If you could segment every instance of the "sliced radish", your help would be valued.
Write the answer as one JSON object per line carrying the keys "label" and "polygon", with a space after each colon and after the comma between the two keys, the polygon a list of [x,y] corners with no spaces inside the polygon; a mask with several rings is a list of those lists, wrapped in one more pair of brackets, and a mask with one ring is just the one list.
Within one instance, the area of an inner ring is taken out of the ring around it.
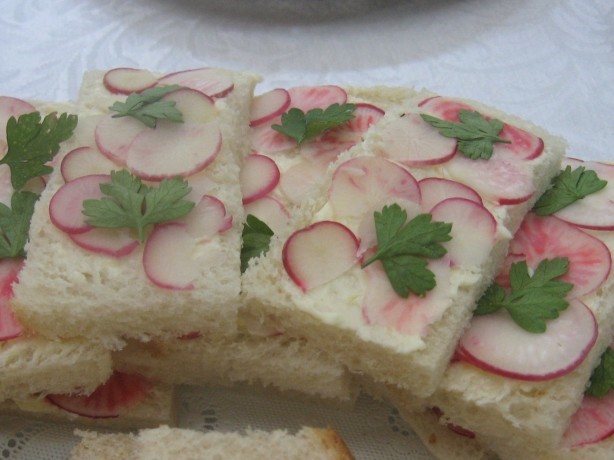
{"label": "sliced radish", "polygon": [[272,229],[275,234],[279,234],[287,225],[290,218],[290,214],[284,205],[277,199],[271,196],[265,196],[245,206],[245,213],[253,215],[267,224]]}
{"label": "sliced radish", "polygon": [[190,193],[185,198],[196,203],[206,194],[210,194],[213,189],[220,185],[211,177],[208,170],[204,170],[194,175],[190,176],[188,182],[191,189]]}
{"label": "sliced radish", "polygon": [[438,130],[422,119],[419,114],[407,113],[384,127],[381,132],[382,142],[379,153],[383,156],[411,167],[420,167],[438,164],[446,162],[454,157],[456,150],[456,139],[445,137],[439,134]]}
{"label": "sliced radish", "polygon": [[250,121],[250,126],[255,127],[272,120],[278,117],[288,109],[290,105],[290,95],[287,90],[281,88],[277,88],[253,98],[251,106]]}
{"label": "sliced radish", "polygon": [[442,178],[431,177],[419,180],[419,185],[422,198],[422,208],[425,212],[429,213],[432,208],[438,203],[448,198],[464,198],[482,205],[482,200],[479,194],[470,187],[459,182]]}
{"label": "sliced radish", "polygon": [[19,116],[29,113],[35,112],[36,108],[31,104],[20,99],[6,96],[0,96],[0,140],[4,145],[6,142],[6,128],[8,121],[11,117],[19,118]]}
{"label": "sliced radish", "polygon": [[139,93],[156,85],[158,79],[149,71],[144,69],[126,68],[115,68],[106,72],[103,77],[103,84],[108,91],[114,94],[121,94],[128,95],[132,93]]}
{"label": "sliced radish", "polygon": [[148,128],[139,121],[130,117],[114,118],[112,113],[106,115],[100,119],[95,128],[95,141],[99,150],[111,160],[119,165],[125,165],[127,153],[128,149],[138,134]]}
{"label": "sliced radish", "polygon": [[159,79],[159,85],[169,85],[176,84],[197,90],[211,97],[218,98],[226,97],[234,88],[234,83],[232,73],[223,69],[209,68],[201,68],[171,73]]}
{"label": "sliced radish", "polygon": [[17,320],[12,310],[9,305],[8,299],[4,297],[0,297],[0,342],[16,338],[23,334],[23,328]]}
{"label": "sliced radish", "polygon": [[111,171],[118,169],[118,165],[112,161],[106,156],[101,153],[98,149],[89,146],[85,146],[74,149],[67,154],[62,160],[60,166],[60,171],[65,182],[69,182],[77,178],[89,175],[102,174],[110,174]]}
{"label": "sliced radish", "polygon": [[469,328],[460,340],[459,345],[464,360],[486,371],[511,378],[530,381],[545,381],[568,374],[581,364],[593,346],[597,337],[597,323],[593,314],[589,308],[577,299],[572,299],[569,304],[568,308],[561,312],[558,318],[549,321],[546,332],[537,334],[526,331],[516,324],[505,310],[490,314],[473,317]]}
{"label": "sliced radish", "polygon": [[193,282],[201,272],[201,268],[194,258],[196,240],[187,230],[187,224],[171,222],[156,226],[148,238],[143,252],[143,266],[147,277],[156,285],[165,289],[178,290],[190,290],[194,288]]}
{"label": "sliced radish", "polygon": [[358,247],[358,241],[354,234],[346,227],[340,223],[329,221],[320,221],[293,233],[284,244],[282,255],[283,264],[286,271],[295,284],[304,292],[332,281],[354,266],[358,261],[356,254]]}
{"label": "sliced radish", "polygon": [[588,395],[584,396],[581,406],[572,417],[570,424],[562,439],[561,446],[569,448],[574,448],[600,442],[614,435],[614,391],[610,390],[604,397],[599,398]]}
{"label": "sliced radish", "polygon": [[212,121],[217,115],[217,109],[214,100],[209,96],[199,91],[189,88],[182,88],[165,95],[162,99],[167,100],[174,101],[176,109],[181,112],[184,122],[191,123],[203,123]]}
{"label": "sliced radish", "polygon": [[487,160],[473,160],[461,155],[455,155],[453,159],[445,163],[445,167],[452,179],[466,184],[478,192],[483,198],[502,205],[511,205],[526,202],[535,194],[535,188],[529,171],[520,160],[512,158],[504,158],[500,156],[493,156]]}
{"label": "sliced radish", "polygon": [[96,228],[92,228],[82,233],[68,234],[72,241],[80,247],[94,253],[106,255],[117,258],[123,257],[133,252],[139,245],[139,240],[135,238],[131,231],[125,228],[118,229]]}
{"label": "sliced radish", "polygon": [[18,276],[24,262],[22,258],[5,258],[0,261],[0,342],[18,337],[22,335],[23,329],[15,317],[13,312],[8,302],[13,295],[13,284],[18,280]]}
{"label": "sliced radish", "polygon": [[186,224],[186,231],[195,238],[201,240],[210,238],[217,234],[229,230],[232,226],[233,220],[232,216],[227,215],[224,203],[214,196],[204,195],[190,213],[183,217],[178,221]]}
{"label": "sliced radish", "polygon": [[411,174],[400,166],[382,158],[374,157],[362,157],[347,161],[340,165],[334,173],[329,193],[329,202],[337,216],[361,216],[375,208],[380,208],[399,199],[420,203],[421,199],[418,183]]}
{"label": "sliced radish", "polygon": [[611,256],[608,247],[600,240],[588,234],[580,229],[553,216],[540,217],[530,213],[525,218],[510,245],[510,253],[515,254],[522,254],[526,260],[529,267],[535,269],[541,260],[559,257],[567,257],[569,261],[569,270],[561,279],[575,285],[570,296],[581,296],[594,291],[600,286],[609,275],[611,268]]}
{"label": "sliced radish", "polygon": [[46,396],[46,400],[61,409],[82,416],[92,418],[110,418],[117,417],[148,397],[151,387],[151,383],[140,375],[133,375],[115,371],[107,381],[96,389],[92,394],[88,395],[54,394]]}
{"label": "sliced radish", "polygon": [[408,298],[401,298],[393,289],[381,263],[377,262],[368,265],[364,270],[367,282],[367,290],[362,302],[363,318],[367,324],[376,324],[389,327],[403,334],[410,335],[425,336],[428,332],[428,326],[439,319],[451,302],[449,285],[450,269],[450,262],[446,257],[438,259],[430,260],[427,267],[435,274],[436,287],[422,296],[409,294]]}
{"label": "sliced radish", "polygon": [[608,181],[608,185],[599,191],[579,200],[556,213],[556,216],[566,221],[574,224],[583,228],[602,230],[614,230],[614,165],[603,163],[565,159],[563,163],[563,168],[569,165],[574,169],[580,166],[584,167],[588,170],[592,170],[596,172],[600,179]]}
{"label": "sliced radish", "polygon": [[271,124],[279,124],[280,120],[276,118],[269,123],[265,123],[251,129],[250,138],[251,148],[254,153],[269,154],[283,152],[290,150],[297,147],[296,141],[290,137],[271,128]]}
{"label": "sliced radish", "polygon": [[216,122],[200,124],[189,123],[175,124],[161,124],[155,129],[149,129],[138,134],[127,151],[126,165],[131,172],[146,180],[158,181],[177,176],[187,177],[204,169],[215,160],[221,148],[222,143],[221,132]]}
{"label": "sliced radish", "polygon": [[325,109],[334,103],[341,104],[347,102],[347,94],[345,90],[338,86],[330,85],[324,85],[322,86],[305,86],[295,87],[288,89],[291,101],[291,107],[300,109],[305,113],[315,108]]}
{"label": "sliced radish", "polygon": [[87,218],[83,213],[83,201],[89,199],[101,199],[104,195],[100,189],[100,184],[110,182],[111,178],[110,175],[97,174],[97,175],[83,176],[61,186],[50,200],[49,209],[50,219],[53,224],[61,230],[67,233],[72,234],[83,233],[93,228],[85,222]]}
{"label": "sliced radish", "polygon": [[424,112],[450,122],[460,122],[458,115],[461,110],[468,110],[473,111],[474,109],[468,104],[453,99],[440,96],[434,96],[421,101],[418,105]]}
{"label": "sliced radish", "polygon": [[258,154],[251,154],[246,157],[240,175],[240,181],[243,197],[243,204],[248,204],[266,195],[276,187],[280,179],[280,171],[275,161],[268,157]]}
{"label": "sliced radish", "polygon": [[293,165],[281,175],[279,185],[286,198],[294,204],[300,204],[309,194],[317,182],[322,179],[324,172],[325,172],[321,166],[315,163],[304,160]]}
{"label": "sliced radish", "polygon": [[482,205],[473,201],[462,198],[449,198],[434,206],[431,212],[434,221],[438,221],[452,223],[451,235],[453,239],[443,244],[448,252],[448,256],[455,264],[465,267],[478,267],[488,259],[494,244],[497,230],[497,222],[491,213]]}

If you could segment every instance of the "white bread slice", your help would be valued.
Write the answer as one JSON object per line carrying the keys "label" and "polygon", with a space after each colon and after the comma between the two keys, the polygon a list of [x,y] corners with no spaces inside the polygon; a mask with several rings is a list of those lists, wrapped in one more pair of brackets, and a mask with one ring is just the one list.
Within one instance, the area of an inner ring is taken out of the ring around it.
{"label": "white bread slice", "polygon": [[177,460],[235,458],[249,460],[262,460],[271,458],[329,460],[348,460],[353,458],[345,443],[332,428],[324,429],[304,427],[296,434],[290,434],[281,430],[270,432],[248,430],[244,433],[200,432],[184,429],[176,429],[163,426],[155,429],[142,430],[137,434],[100,434],[93,432],[76,432],[83,439],[72,453],[71,460],[101,459],[148,460],[179,459]]}
{"label": "white bread slice", "polygon": [[[235,333],[240,284],[239,267],[240,236],[243,214],[238,183],[239,166],[238,159],[248,147],[246,140],[249,105],[256,78],[252,74],[230,73],[235,87],[226,97],[214,100],[223,141],[221,153],[203,172],[188,178],[190,183],[207,175],[207,193],[220,199],[233,219],[232,229],[216,235],[208,242],[197,241],[193,255],[201,274],[194,279],[194,289],[184,291],[158,287],[146,278],[142,265],[143,244],[125,257],[116,258],[98,254],[79,248],[61,231],[50,222],[49,201],[64,181],[58,171],[53,174],[35,212],[28,249],[31,254],[15,290],[14,309],[20,321],[40,334],[51,338],[80,336],[99,341],[109,347],[120,348],[125,337],[145,339],[156,336],[170,338],[191,332],[196,325],[212,334],[226,335]],[[72,148],[82,145],[95,146],[93,134],[97,117],[82,117]],[[108,100],[123,99],[93,92],[88,97],[100,102],[99,107],[108,107]],[[102,88],[101,73],[86,76],[84,88],[93,80],[97,81],[96,88]]]}
{"label": "white bread slice", "polygon": [[[332,282],[304,294],[288,276],[282,262],[282,250],[290,230],[273,239],[268,253],[252,263],[244,275],[243,289],[249,312],[259,318],[272,318],[289,335],[304,337],[316,343],[357,373],[369,375],[379,381],[391,382],[404,388],[418,396],[426,396],[433,392],[441,378],[460,335],[469,320],[477,299],[490,283],[503,260],[510,238],[520,224],[522,218],[558,170],[564,153],[564,142],[527,122],[472,101],[472,107],[484,114],[496,117],[542,138],[545,144],[544,152],[535,159],[528,161],[527,174],[537,193],[528,200],[516,205],[503,205],[484,199],[484,204],[497,220],[497,235],[489,256],[480,267],[469,269],[455,267],[452,271],[448,303],[441,317],[431,324],[425,337],[399,333],[391,327],[366,325],[361,312],[361,300],[365,291],[364,274],[356,266]],[[385,96],[378,96],[380,88],[359,90],[365,100],[372,91],[376,100],[398,94],[394,101],[405,101],[397,106],[393,104],[375,128],[368,131],[363,142],[341,156],[338,164],[349,158],[377,156],[382,148],[382,131],[406,112],[419,112],[418,103],[433,94],[402,89],[387,89]],[[319,220],[331,220],[330,207],[326,206],[327,190],[334,168],[329,169],[324,186],[302,205],[291,224],[292,229],[297,230]],[[418,180],[424,177],[449,177],[444,164],[431,167],[409,168]]]}

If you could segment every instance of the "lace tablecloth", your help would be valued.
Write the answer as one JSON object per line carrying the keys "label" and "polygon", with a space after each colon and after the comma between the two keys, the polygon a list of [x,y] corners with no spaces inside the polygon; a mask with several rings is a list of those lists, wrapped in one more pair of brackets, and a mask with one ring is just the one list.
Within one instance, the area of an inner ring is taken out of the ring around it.
{"label": "lace tablecloth", "polygon": [[[130,0],[54,0],[3,0],[0,27],[3,33],[0,42],[0,94],[32,99],[61,101],[75,99],[84,70],[124,66],[149,68],[164,72],[203,66],[216,66],[253,71],[265,77],[257,92],[280,86],[329,83],[344,85],[391,85],[424,87],[446,95],[474,98],[527,119],[569,140],[569,155],[587,159],[614,160],[611,148],[614,143],[614,3],[610,0],[448,0],[336,0]],[[349,412],[268,396],[222,390],[186,388],[182,392],[181,425],[202,429],[287,428],[293,431],[302,424],[334,426],[345,437],[359,459],[430,458],[394,410],[365,397]],[[74,442],[71,426],[0,417],[0,458],[63,458]]]}

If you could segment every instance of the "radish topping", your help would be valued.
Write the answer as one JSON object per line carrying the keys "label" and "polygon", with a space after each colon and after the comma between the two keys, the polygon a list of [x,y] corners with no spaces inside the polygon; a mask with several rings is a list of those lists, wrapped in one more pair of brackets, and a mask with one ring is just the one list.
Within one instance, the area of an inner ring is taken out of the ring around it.
{"label": "radish topping", "polygon": [[291,107],[300,109],[305,113],[315,108],[325,109],[333,104],[344,104],[347,100],[347,93],[341,87],[332,85],[326,85],[322,86],[305,86],[295,87],[288,89],[291,101]]}
{"label": "radish topping", "polygon": [[273,231],[276,234],[280,233],[287,225],[290,218],[290,214],[281,202],[275,198],[270,196],[265,196],[245,206],[245,213],[254,215],[256,217],[267,224]]}
{"label": "radish topping", "polygon": [[484,263],[488,258],[495,241],[497,222],[489,211],[483,206],[473,201],[462,198],[450,198],[440,202],[431,211],[433,220],[452,223],[451,240],[443,244],[448,252],[448,256],[455,264],[465,267],[477,267]]}
{"label": "radish topping", "polygon": [[[6,96],[0,96],[0,140],[3,146],[6,144],[6,128],[8,121],[11,117],[19,118],[19,116],[37,111],[35,107],[29,103],[20,99]],[[2,153],[2,149],[0,149],[0,153]]]}
{"label": "radish topping", "polygon": [[22,335],[23,329],[15,317],[13,312],[9,305],[9,300],[13,295],[12,285],[18,280],[18,275],[23,265],[23,259],[2,259],[0,262],[0,342],[18,337]]}
{"label": "radish topping", "polygon": [[[296,141],[290,137],[271,128],[272,123],[265,123],[251,129],[251,139],[250,139],[252,151],[259,153],[266,153],[268,154],[282,152],[295,148],[297,145]],[[280,121],[276,118],[273,122],[277,123]]]}
{"label": "radish topping", "polygon": [[439,96],[435,96],[424,100],[417,105],[426,113],[451,122],[460,122],[458,115],[462,109],[471,111],[475,110],[469,105],[456,100]]}
{"label": "radish topping", "polygon": [[112,161],[119,165],[125,165],[128,150],[131,144],[139,133],[149,128],[145,127],[141,122],[133,118],[129,117],[114,118],[112,114],[106,114],[97,124],[95,130],[95,141],[98,149]]}
{"label": "radish topping", "polygon": [[218,98],[226,97],[234,88],[234,82],[232,78],[232,73],[222,69],[210,68],[201,68],[171,73],[159,79],[159,85],[170,85],[175,84],[197,90],[211,97]]}
{"label": "radish topping", "polygon": [[419,181],[419,185],[422,198],[422,209],[429,214],[430,210],[438,203],[448,198],[464,198],[475,202],[482,205],[482,200],[479,194],[469,186],[462,184],[458,182],[446,179],[433,177],[429,177]]}
{"label": "radish topping", "polygon": [[83,201],[89,199],[101,199],[104,195],[100,188],[100,184],[112,181],[110,175],[91,175],[78,178],[61,186],[51,199],[49,206],[50,221],[61,230],[70,234],[83,233],[93,228],[85,222],[87,218],[82,212],[83,208]]}
{"label": "radish topping", "polygon": [[213,120],[217,115],[217,111],[214,100],[209,96],[199,91],[188,88],[182,88],[165,95],[161,100],[169,100],[175,102],[175,107],[182,115],[184,123],[205,123]]}
{"label": "radish topping", "polygon": [[149,71],[144,69],[126,68],[117,68],[107,71],[103,77],[103,84],[107,90],[113,94],[121,94],[128,95],[132,93],[139,93],[156,85],[158,79]]}
{"label": "radish topping", "polygon": [[226,214],[226,208],[222,201],[213,196],[204,195],[190,213],[180,219],[179,222],[186,224],[186,231],[195,238],[199,240],[206,240],[217,234],[228,230],[232,227],[233,217]]}
{"label": "radish topping", "polygon": [[246,157],[240,175],[240,180],[243,197],[243,204],[248,204],[263,197],[274,189],[280,181],[280,171],[275,162],[269,157],[257,154],[251,154]]}
{"label": "radish topping", "polygon": [[46,400],[61,409],[82,416],[92,418],[108,418],[117,417],[123,412],[129,409],[146,398],[151,388],[150,382],[140,375],[132,375],[115,371],[107,381],[96,389],[92,394],[88,395],[55,394],[46,396]]}
{"label": "radish topping", "polygon": [[358,247],[358,242],[354,234],[346,227],[340,223],[329,221],[320,221],[293,233],[284,244],[282,255],[283,264],[286,271],[295,284],[304,292],[332,281],[354,266],[358,261],[356,254]]}
{"label": "radish topping", "polygon": [[321,180],[325,172],[321,166],[315,163],[304,160],[293,165],[281,175],[279,185],[282,191],[288,200],[294,204],[300,204],[309,194],[313,190],[314,184]]}
{"label": "radish topping", "polygon": [[573,284],[574,288],[569,295],[576,297],[592,292],[598,288],[609,275],[611,267],[611,256],[608,247],[600,240],[588,234],[580,229],[553,216],[539,217],[528,213],[510,245],[510,253],[515,254],[522,254],[530,268],[535,269],[541,260],[559,257],[567,257],[569,261],[569,271],[560,279]]}
{"label": "radish topping", "polygon": [[60,171],[65,182],[69,182],[77,178],[89,175],[102,174],[110,174],[111,171],[118,169],[118,165],[110,160],[107,156],[103,155],[99,150],[93,147],[85,146],[74,149],[67,154],[62,160],[60,166]]}
{"label": "radish topping", "polygon": [[459,342],[462,359],[486,371],[511,378],[530,381],[542,381],[552,379],[570,373],[581,364],[593,346],[597,337],[597,325],[594,315],[588,307],[579,300],[575,299],[570,301],[568,308],[561,312],[558,318],[549,321],[545,333],[529,333],[516,324],[505,310],[500,310],[494,313],[474,317],[469,328]]}
{"label": "radish topping", "polygon": [[420,203],[421,199],[420,190],[417,182],[411,174],[401,167],[383,158],[371,157],[362,157],[347,161],[340,165],[334,173],[329,193],[329,202],[337,216],[350,216],[359,217],[374,209],[381,209],[385,204],[389,204],[400,199]]}
{"label": "radish topping", "polygon": [[251,106],[250,121],[250,126],[255,127],[272,120],[279,116],[286,111],[287,111],[290,105],[290,95],[287,90],[281,88],[277,88],[260,95],[253,98]]}
{"label": "radish topping", "polygon": [[599,398],[589,395],[584,396],[581,406],[572,417],[570,424],[562,439],[562,446],[569,448],[573,448],[596,443],[605,440],[614,434],[614,391],[610,390],[604,397]]}
{"label": "radish topping", "polygon": [[126,228],[115,229],[103,228],[93,228],[85,232],[68,235],[75,244],[82,248],[94,253],[102,254],[118,258],[128,255],[139,246],[139,241],[134,236],[131,230]]}
{"label": "radish topping", "polygon": [[222,143],[221,132],[216,122],[201,124],[188,123],[176,124],[166,124],[160,123],[156,129],[148,129],[139,133],[128,149],[126,163],[129,170],[143,179],[157,181],[177,176],[187,177],[202,170],[215,160],[221,148]]}
{"label": "radish topping", "polygon": [[456,151],[456,139],[445,137],[439,134],[438,130],[422,119],[419,114],[408,113],[384,127],[381,134],[382,139],[379,153],[383,156],[411,167],[421,167],[443,163],[452,159]]}

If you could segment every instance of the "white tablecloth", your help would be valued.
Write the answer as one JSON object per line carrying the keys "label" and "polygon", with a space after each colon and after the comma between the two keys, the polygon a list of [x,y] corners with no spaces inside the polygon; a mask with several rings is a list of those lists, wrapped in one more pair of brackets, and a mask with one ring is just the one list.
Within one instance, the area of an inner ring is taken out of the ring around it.
{"label": "white tablecloth", "polygon": [[[83,71],[123,66],[151,68],[162,72],[205,66],[217,66],[257,72],[265,78],[257,92],[280,86],[329,83],[344,85],[366,85],[377,84],[424,87],[445,95],[469,97],[521,116],[569,140],[568,155],[586,159],[614,160],[614,2],[610,0],[425,0],[403,1],[365,0],[101,0],[1,0],[0,5],[0,94],[32,99],[67,100],[76,98]],[[199,391],[192,389],[184,392],[182,425],[205,429],[241,429],[248,425],[266,428],[285,426],[295,430],[300,423],[332,424],[347,437],[358,458],[429,458],[392,409],[363,398],[354,411],[340,411],[266,397],[216,390]],[[60,458],[72,441],[69,426],[0,418],[0,458]]]}

